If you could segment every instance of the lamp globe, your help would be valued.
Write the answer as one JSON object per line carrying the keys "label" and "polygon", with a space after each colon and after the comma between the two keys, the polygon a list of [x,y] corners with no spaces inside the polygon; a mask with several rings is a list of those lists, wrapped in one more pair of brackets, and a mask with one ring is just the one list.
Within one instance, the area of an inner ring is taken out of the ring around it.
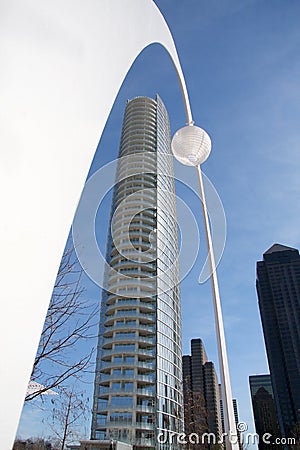
{"label": "lamp globe", "polygon": [[208,157],[210,153],[211,149],[211,140],[208,134],[204,130],[197,126],[191,125],[187,125],[176,132],[173,137],[171,145],[172,151],[175,158],[180,162],[185,165],[190,166],[196,166],[202,164]]}

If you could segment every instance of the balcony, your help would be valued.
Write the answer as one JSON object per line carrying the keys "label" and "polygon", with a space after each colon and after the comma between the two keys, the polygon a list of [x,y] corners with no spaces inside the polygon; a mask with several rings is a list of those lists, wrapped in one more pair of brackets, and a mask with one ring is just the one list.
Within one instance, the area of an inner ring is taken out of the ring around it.
{"label": "balcony", "polygon": [[[129,278],[121,280],[115,282],[108,286],[107,290],[112,293],[119,296],[124,297],[133,297],[137,296],[142,297],[147,297],[152,294],[153,295],[156,291],[156,279],[152,282],[143,281],[143,278]],[[126,288],[121,288],[126,286]]]}
{"label": "balcony", "polygon": [[100,398],[103,396],[107,397],[110,393],[115,395],[120,394],[130,394],[134,395],[135,394],[142,398],[144,397],[147,398],[155,398],[155,393],[153,390],[145,388],[137,388],[139,389],[134,388],[130,389],[122,388],[111,388],[108,386],[105,387],[101,386],[101,393],[99,393],[98,397]]}
{"label": "balcony", "polygon": [[152,439],[148,438],[136,438],[135,442],[135,446],[142,447],[156,448],[156,442],[154,438]]}
{"label": "balcony", "polygon": [[[138,262],[138,261],[137,257],[141,255],[140,254],[141,252],[135,247],[139,247],[141,246],[151,250],[153,246],[153,245],[149,243],[149,235],[148,232],[144,238],[144,240],[146,236],[146,240],[142,241],[138,238],[132,238],[126,237],[120,238],[119,236],[115,237],[113,245],[118,251],[118,252],[124,254],[128,252],[126,251],[133,253],[133,257],[132,260],[134,263]],[[153,253],[154,251],[156,249],[153,249]],[[155,254],[154,256],[153,254],[153,260],[154,258]],[[112,261],[110,263],[112,266]],[[111,255],[113,252],[112,250]]]}
{"label": "balcony", "polygon": [[[119,237],[121,238],[125,236],[130,238],[133,236],[143,236],[147,238],[149,238],[149,233],[150,233],[156,229],[154,228],[150,229],[150,231],[149,232],[142,230],[135,229],[138,227],[136,224],[134,229],[132,225],[129,226],[127,225],[125,230],[117,233],[118,239]],[[143,228],[142,224],[138,226],[141,228]]]}
{"label": "balcony", "polygon": [[129,355],[135,355],[137,350],[135,349],[131,349],[122,348],[118,349],[103,349],[101,353],[101,357],[104,358],[109,357],[113,355],[124,355],[122,354]]}
{"label": "balcony", "polygon": [[145,313],[141,313],[137,310],[118,310],[112,315],[106,315],[105,325],[109,325],[107,324],[112,323],[116,318],[125,317],[129,319],[134,319],[138,318],[147,322],[148,323],[153,323],[157,320],[155,314],[149,313],[150,314]]}
{"label": "balcony", "polygon": [[137,202],[142,203],[145,201],[150,201],[152,205],[153,203],[156,204],[156,192],[154,187],[147,188],[143,186],[137,186],[135,189],[131,188],[125,189],[124,192],[119,191],[117,198],[116,205],[117,205],[122,201],[127,203],[129,201],[139,201]]}
{"label": "balcony", "polygon": [[128,421],[124,421],[126,420],[122,421],[107,421],[106,424],[107,428],[111,428],[109,429],[116,428],[122,428],[126,427],[127,428],[132,427],[132,420]]}
{"label": "balcony", "polygon": [[140,219],[138,222],[134,219],[133,221],[127,221],[126,222],[124,218],[117,220],[113,225],[113,233],[114,233],[119,236],[122,235],[128,235],[129,231],[131,236],[131,232],[133,232],[132,228],[141,228],[142,232],[146,233],[148,230],[148,234],[154,230],[155,226],[154,223],[151,227],[149,224],[142,223],[144,222]]}
{"label": "balcony", "polygon": [[108,347],[113,344],[135,344],[136,340],[137,342],[137,337],[135,336],[115,336],[117,337],[109,338],[105,338],[102,345],[103,349]]}
{"label": "balcony", "polygon": [[156,268],[156,262],[153,262],[154,258],[153,255],[145,254],[141,253],[139,250],[133,249],[128,249],[126,248],[122,250],[122,254],[118,253],[114,255],[117,250],[112,251],[111,255],[110,265],[112,269],[116,270],[120,266],[136,266],[138,267],[146,265],[150,265],[151,268]]}
{"label": "balcony", "polygon": [[110,381],[138,381],[148,383],[155,383],[155,377],[151,375],[132,374],[128,375],[124,374],[117,375],[105,374],[101,373],[100,380],[100,384],[101,382]]}
{"label": "balcony", "polygon": [[[134,282],[138,278],[139,278],[156,282],[155,278],[156,276],[155,272],[155,268],[151,268],[151,270],[147,270],[147,268],[140,265],[140,263],[136,261],[132,261],[128,260],[127,264],[129,267],[127,268],[119,269],[119,271],[116,271],[116,267],[118,264],[113,266],[113,270],[109,275],[109,287],[116,282],[116,278],[121,280]],[[118,279],[116,283],[119,283]]]}
{"label": "balcony", "polygon": [[[107,421],[106,423],[106,427],[110,429],[115,428],[121,428],[126,427],[126,428],[130,427],[131,428],[133,427],[137,429],[148,430],[154,430],[156,426],[152,423],[142,422],[138,422],[134,424],[132,421]],[[115,408],[111,409],[115,411]],[[143,438],[140,439],[144,440]]]}
{"label": "balcony", "polygon": [[150,337],[143,336],[139,336],[135,338],[138,343],[142,343],[155,345],[156,343],[156,336]]}
{"label": "balcony", "polygon": [[135,377],[134,373],[129,375],[123,374],[117,375],[105,374],[101,373],[100,380],[100,382],[105,381],[125,381],[130,380],[130,381],[135,379]]}
{"label": "balcony", "polygon": [[127,331],[137,331],[141,330],[146,333],[151,334],[157,333],[156,332],[155,328],[148,325],[138,324],[132,324],[124,322],[118,322],[114,325],[112,325],[105,328],[104,332],[104,336],[110,336],[114,331],[118,331],[122,330]]}
{"label": "balcony", "polygon": [[140,187],[141,185],[147,187],[151,188],[155,188],[156,184],[156,173],[152,173],[153,162],[151,161],[150,161],[146,163],[150,169],[150,171],[148,171],[142,170],[146,167],[142,168],[141,167],[142,171],[138,174],[134,175],[134,177],[123,178],[120,182],[119,181],[117,195],[122,192],[128,190],[136,189],[136,187]]}
{"label": "balcony", "polygon": [[[156,311],[156,303],[144,302],[143,302],[139,300],[123,300],[122,298],[122,300],[107,306],[106,310],[106,314],[107,316],[109,312],[116,310],[118,310],[118,314],[123,308],[127,308],[128,306],[133,307],[139,307],[145,310],[154,311]],[[126,311],[122,311],[126,314],[121,314],[119,315],[127,316]],[[132,295],[137,294],[136,292],[132,292]]]}
{"label": "balcony", "polygon": [[156,198],[151,201],[149,199],[141,197],[133,196],[131,197],[129,196],[123,200],[121,199],[116,202],[116,206],[117,208],[122,201],[122,206],[121,204],[120,209],[124,210],[128,209],[127,207],[133,208],[139,211],[145,207],[149,207],[152,208],[156,207]]}
{"label": "balcony", "polygon": [[156,349],[150,349],[152,350],[141,348],[139,348],[136,350],[136,354],[143,356],[153,356],[153,358],[156,354]]}
{"label": "balcony", "polygon": [[[119,183],[118,188],[117,194],[131,189],[131,190],[141,186],[144,187],[148,187],[153,188],[154,186],[155,180],[155,176],[150,173],[151,174],[145,173],[140,173],[133,178],[135,179],[129,179],[131,178],[124,179]],[[153,165],[152,161],[150,161],[150,167]]]}
{"label": "balcony", "polygon": [[154,423],[142,422],[137,422],[136,424],[136,428],[146,430],[154,430],[155,428],[155,427]]}
{"label": "balcony", "polygon": [[154,413],[155,411],[155,410],[154,406],[142,405],[136,405],[136,411],[139,412],[143,412]]}
{"label": "balcony", "polygon": [[106,361],[101,363],[101,371],[103,370],[107,370],[113,368],[131,367],[135,367],[143,369],[154,370],[156,366],[155,361],[151,362],[140,361],[136,361],[128,363],[125,362],[127,361],[117,362]]}
{"label": "balcony", "polygon": [[136,391],[137,395],[144,397],[155,397],[155,392],[151,390],[144,388],[140,388],[136,389]]}

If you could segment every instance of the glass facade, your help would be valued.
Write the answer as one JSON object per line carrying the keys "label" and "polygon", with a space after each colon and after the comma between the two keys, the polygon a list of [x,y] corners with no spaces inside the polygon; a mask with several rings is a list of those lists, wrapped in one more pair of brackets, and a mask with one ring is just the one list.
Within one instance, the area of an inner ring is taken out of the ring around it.
{"label": "glass facade", "polygon": [[275,244],[263,254],[263,261],[257,262],[257,289],[261,318],[273,389],[281,437],[293,437],[298,431],[298,425],[300,421],[300,259],[299,250],[279,244]]}
{"label": "glass facade", "polygon": [[[249,381],[254,418],[256,433],[261,437],[258,446],[259,450],[269,450],[270,444],[263,442],[262,436],[266,433],[270,433],[273,439],[280,436],[275,403],[270,374],[265,374],[263,375],[258,375],[250,376]],[[278,450],[283,448],[278,444],[275,446]]]}
{"label": "glass facade", "polygon": [[[182,405],[181,322],[176,209],[172,157],[170,147],[170,131],[168,115],[159,96],[154,99],[139,97],[127,102],[123,123],[117,172],[113,198],[107,248],[108,268],[104,276],[104,289],[102,295],[99,339],[95,380],[92,428],[91,439],[116,439],[132,443],[135,448],[177,449],[176,440],[172,435],[183,431]],[[161,444],[158,439],[158,434],[163,432],[165,437]]]}

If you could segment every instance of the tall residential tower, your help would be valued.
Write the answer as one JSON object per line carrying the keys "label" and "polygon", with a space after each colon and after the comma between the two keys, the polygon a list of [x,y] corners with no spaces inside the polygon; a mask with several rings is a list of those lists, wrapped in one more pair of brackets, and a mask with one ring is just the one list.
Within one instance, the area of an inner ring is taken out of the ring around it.
{"label": "tall residential tower", "polygon": [[[170,444],[159,444],[158,433],[180,433],[183,428],[182,407],[181,322],[178,257],[178,245],[172,157],[170,149],[170,131],[168,115],[161,100],[157,95],[156,100],[140,97],[127,102],[123,123],[116,180],[113,195],[110,224],[107,246],[107,268],[105,272],[101,308],[99,339],[95,380],[91,439],[115,439],[130,443],[136,448],[168,449]],[[175,441],[171,449],[177,447]]]}

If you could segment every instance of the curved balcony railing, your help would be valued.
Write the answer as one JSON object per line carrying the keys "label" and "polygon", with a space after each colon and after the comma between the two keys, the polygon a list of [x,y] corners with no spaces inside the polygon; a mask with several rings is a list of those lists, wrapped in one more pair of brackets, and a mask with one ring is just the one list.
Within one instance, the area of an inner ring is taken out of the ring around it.
{"label": "curved balcony railing", "polygon": [[[123,201],[122,208],[122,210],[126,210],[133,209],[137,211],[139,211],[143,208],[152,207],[152,208],[156,207],[156,201],[150,201],[146,199],[142,198],[128,197],[127,199]],[[120,201],[116,201],[116,207],[117,207],[121,200]]]}
{"label": "curved balcony railing", "polygon": [[[152,261],[154,261],[154,255],[149,254],[143,255],[139,250],[133,249],[126,249],[126,248],[122,250],[122,254],[118,252],[119,251],[115,248],[110,260],[110,266],[114,269],[115,269],[120,266],[118,265],[126,266],[130,266],[140,264],[156,264]],[[124,261],[116,262],[118,263],[115,262],[119,260],[123,260]],[[142,256],[143,261],[140,261],[140,260]],[[130,257],[134,258],[131,261]],[[127,259],[124,260],[124,258],[129,258]]]}
{"label": "curved balcony railing", "polygon": [[[154,135],[135,133],[136,134],[131,133],[131,135],[127,135],[122,138],[120,144],[123,148],[123,151],[122,156],[126,151],[127,145],[134,146],[132,145],[137,146],[141,145],[144,149],[148,143],[149,149],[153,151],[155,149],[156,145],[156,139]],[[126,165],[130,165],[126,162],[125,163]]]}
{"label": "curved balcony railing", "polygon": [[136,411],[139,412],[143,412],[154,413],[156,410],[154,406],[142,405],[136,405]]}
{"label": "curved balcony railing", "polygon": [[[124,225],[124,231],[117,232],[117,230],[114,230],[114,232],[118,235],[118,239],[123,237],[124,236],[128,236],[129,240],[130,239],[134,236],[141,237],[139,236],[149,238],[149,232],[140,230],[141,229],[129,229],[131,228],[127,226],[126,228]],[[153,227],[150,232],[155,230]],[[143,228],[142,224],[141,226],[140,224],[140,228]]]}
{"label": "curved balcony railing", "polygon": [[[114,428],[121,428],[130,426],[132,429],[132,427],[145,430],[153,430],[154,428],[154,424],[151,423],[141,422],[135,424],[130,421],[131,422],[123,421],[107,421],[106,423],[106,427],[111,429]],[[124,407],[122,410],[126,411],[126,409]],[[115,408],[113,408],[113,411],[115,411]]]}
{"label": "curved balcony railing", "polygon": [[116,318],[125,317],[129,319],[133,318],[133,319],[137,318],[143,320],[148,323],[150,324],[155,323],[156,319],[155,315],[149,312],[148,314],[146,313],[142,313],[137,310],[132,311],[126,310],[119,310],[115,312],[115,314],[110,315],[106,315],[105,321],[105,325],[108,325],[113,322]]}
{"label": "curved balcony railing", "polygon": [[135,446],[140,447],[150,447],[155,448],[156,446],[156,441],[153,437],[153,439],[149,438],[136,438],[135,441]]}
{"label": "curved balcony railing", "polygon": [[[120,191],[117,196],[116,199],[116,203],[120,203],[118,202],[125,200],[126,204],[129,200],[148,201],[152,202],[150,203],[156,204],[156,199],[157,197],[155,188],[148,188],[141,186],[142,187],[138,186],[137,185],[138,189],[133,189],[132,187],[130,188],[124,189],[124,193]],[[133,192],[128,192],[129,190]]]}
{"label": "curved balcony railing", "polygon": [[124,216],[124,212],[121,208],[115,212],[114,217],[114,222],[115,222],[126,219],[126,220],[130,219],[131,221],[134,217],[134,220],[149,218],[151,219],[151,224],[155,224],[156,222],[155,217],[156,219],[156,208],[152,207],[150,208],[146,208],[142,210],[140,210],[133,215],[131,214],[125,214],[125,218]]}
{"label": "curved balcony railing", "polygon": [[[153,153],[153,149],[150,147],[149,156],[146,148],[140,151],[136,150],[141,146],[133,142],[128,147],[125,152],[125,157],[122,161],[122,163],[118,171],[118,180],[116,195],[117,195],[121,192],[123,188],[130,188],[141,187],[138,185],[148,184],[152,187],[156,185],[157,175],[157,160],[152,157]],[[130,155],[130,148],[134,150]],[[123,164],[127,162],[129,164]]]}
{"label": "curved balcony railing", "polygon": [[152,362],[136,361],[132,363],[120,362],[121,363],[109,362],[105,361],[107,362],[102,362],[101,367],[101,371],[113,368],[133,367],[149,369],[150,370],[154,370],[156,366],[155,361]]}
{"label": "curved balcony railing", "polygon": [[[124,273],[119,275],[121,278],[123,274],[127,278],[122,278],[118,280],[112,279],[108,284],[107,290],[114,290],[121,286],[128,286],[129,291],[131,287],[148,288],[152,289],[155,288],[156,284],[156,278],[152,277],[155,279],[144,277],[127,277]],[[136,274],[140,273],[141,275],[141,272],[137,271]],[[122,292],[120,291],[116,291],[117,293]]]}
{"label": "curved balcony railing", "polygon": [[140,388],[134,388],[130,389],[122,388],[111,388],[108,386],[103,387],[102,385],[101,390],[101,391],[98,396],[101,398],[102,397],[108,397],[109,394],[118,395],[126,394],[127,395],[136,395],[140,398],[155,398],[155,393],[153,390],[145,388],[144,389]]}
{"label": "curved balcony railing", "polygon": [[131,323],[126,324],[125,322],[123,323],[118,322],[117,324],[108,326],[104,329],[104,331],[103,335],[105,336],[109,336],[112,332],[121,330],[128,331],[128,330],[137,331],[141,330],[146,333],[152,334],[156,333],[156,332],[155,328],[148,325],[140,324],[129,324]]}
{"label": "curved balcony railing", "polygon": [[106,423],[106,427],[113,428],[117,427],[118,428],[124,428],[132,427],[132,420],[128,421],[124,420],[125,421],[120,421],[121,420],[117,421],[107,421]]}
{"label": "curved balcony railing", "polygon": [[128,355],[133,355],[138,354],[136,355],[155,357],[156,351],[155,352],[156,349],[154,348],[150,350],[141,348],[135,349],[129,349],[123,348],[125,349],[103,349],[101,354],[102,358],[114,356],[112,355],[123,355],[121,354]]}
{"label": "curved balcony railing", "polygon": [[155,376],[145,375],[140,374],[136,375],[136,374],[129,375],[123,374],[117,375],[105,374],[101,373],[100,380],[100,382],[107,381],[139,381],[149,383],[155,383]]}
{"label": "curved balcony railing", "polygon": [[138,396],[145,397],[155,397],[155,392],[149,389],[145,388],[138,388],[136,389],[136,393]]}
{"label": "curved balcony railing", "polygon": [[[106,309],[106,313],[108,313],[115,310],[123,310],[121,309],[126,308],[129,306],[142,308],[144,310],[155,311],[156,309],[156,303],[151,303],[139,301],[140,300],[134,301],[130,300],[126,301],[127,300],[124,300],[108,305]],[[126,313],[122,315],[126,317]],[[129,296],[129,292],[127,290],[128,294]]]}
{"label": "curved balcony railing", "polygon": [[143,343],[151,345],[155,345],[156,343],[156,336],[152,337],[136,336],[122,336],[116,335],[112,338],[104,338],[103,341],[102,347],[106,349],[111,345],[115,343],[117,344],[122,343]]}
{"label": "curved balcony railing", "polygon": [[[116,283],[116,279],[118,279],[124,277],[123,281],[128,281],[132,282],[137,279],[137,278],[147,282],[148,280],[150,283],[155,276],[155,269],[149,270],[144,270],[143,271],[141,267],[133,267],[135,268],[129,267],[137,264],[135,261],[128,265],[130,266],[127,268],[119,269],[118,271],[114,271],[112,275],[109,275],[109,280],[110,286],[114,285]],[[115,270],[115,265],[114,268]]]}
{"label": "curved balcony railing", "polygon": [[114,243],[114,246],[109,263],[111,269],[111,272],[116,271],[119,264],[123,262],[121,265],[129,267],[143,267],[143,264],[156,264],[156,241],[151,244],[149,241],[139,241],[137,237],[132,239],[134,240],[124,242]]}
{"label": "curved balcony railing", "polygon": [[130,227],[138,227],[142,229],[142,230],[146,232],[150,232],[148,234],[155,229],[155,224],[150,225],[148,224],[134,222],[134,223],[128,221],[124,223],[124,219],[121,218],[113,224],[113,229],[114,233],[117,233],[118,235],[127,233],[132,231]]}
{"label": "curved balcony railing", "polygon": [[[117,189],[117,194],[122,191],[123,188],[128,189],[126,188],[131,188],[139,187],[140,184],[149,184],[152,188],[154,182],[156,186],[156,179],[157,175],[156,170],[156,163],[150,159],[149,161],[143,163],[144,167],[140,167],[139,173],[132,176],[126,176],[119,181]],[[151,170],[147,171],[145,165],[151,167]],[[155,171],[152,169],[155,164]],[[119,171],[126,171],[123,168]],[[130,146],[134,148],[134,145]]]}
{"label": "curved balcony railing", "polygon": [[139,191],[139,190],[150,189],[155,189],[156,185],[156,183],[155,176],[150,174],[145,174],[145,178],[143,179],[139,179],[135,177],[135,179],[125,179],[118,187],[117,192],[117,196],[125,194],[130,195],[131,193],[135,193]]}
{"label": "curved balcony railing", "polygon": [[135,344],[136,342],[136,337],[132,337],[130,336],[126,337],[122,337],[116,336],[112,338],[105,338],[103,339],[102,348],[105,349],[110,349],[113,343],[120,344]]}
{"label": "curved balcony railing", "polygon": [[136,349],[136,354],[142,356],[153,356],[151,357],[155,356],[156,352],[155,354],[156,349],[150,349],[138,347],[140,348]]}
{"label": "curved balcony railing", "polygon": [[141,422],[137,422],[136,424],[136,428],[146,430],[154,430],[155,428],[155,424],[153,423]]}

